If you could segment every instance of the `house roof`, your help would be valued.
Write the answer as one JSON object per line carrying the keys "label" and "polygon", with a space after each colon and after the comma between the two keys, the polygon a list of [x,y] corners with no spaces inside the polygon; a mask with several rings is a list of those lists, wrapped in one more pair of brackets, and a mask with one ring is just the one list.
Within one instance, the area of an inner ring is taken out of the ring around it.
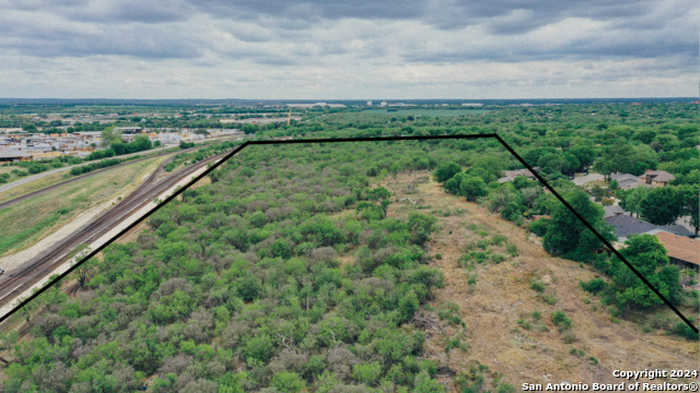
{"label": "house roof", "polygon": [[665,182],[669,182],[674,180],[675,176],[670,173],[666,171],[660,170],[649,170],[645,171],[645,176],[647,176],[652,177],[654,181]]}
{"label": "house roof", "polygon": [[625,189],[632,188],[641,184],[638,177],[633,175],[634,174],[616,172],[611,174],[610,177],[611,179],[616,180],[620,188]]}
{"label": "house roof", "polygon": [[[536,178],[528,169],[524,168],[522,169],[512,170],[508,170],[504,171],[504,177],[499,178],[497,181],[501,183],[512,181],[518,176],[524,176],[530,178]],[[532,168],[536,171],[540,169],[539,167]]]}
{"label": "house roof", "polygon": [[596,173],[591,173],[586,175],[574,178],[573,183],[580,186],[595,181],[599,181],[604,179],[604,176],[600,174]]}
{"label": "house roof", "polygon": [[632,235],[646,233],[657,230],[663,230],[678,235],[685,236],[689,236],[692,234],[687,229],[679,225],[671,225],[659,226],[636,218],[628,215],[617,215],[604,218],[606,222],[614,227],[618,238],[625,238]]}
{"label": "house roof", "polygon": [[611,217],[627,213],[623,208],[618,205],[610,205],[608,206],[604,206],[604,218]]}
{"label": "house roof", "polygon": [[700,265],[700,241],[683,236],[679,236],[666,232],[661,231],[655,234],[661,244],[666,248],[668,256],[677,259],[698,265]]}
{"label": "house roof", "polygon": [[617,180],[618,182],[626,180],[631,180],[638,181],[638,177],[632,174],[627,173],[615,172],[610,174],[610,178],[613,179]]}

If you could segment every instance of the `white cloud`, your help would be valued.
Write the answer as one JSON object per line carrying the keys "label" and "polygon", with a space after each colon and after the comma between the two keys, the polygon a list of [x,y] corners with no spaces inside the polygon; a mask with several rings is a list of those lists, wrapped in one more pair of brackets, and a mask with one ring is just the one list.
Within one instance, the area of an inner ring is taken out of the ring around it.
{"label": "white cloud", "polygon": [[[530,8],[510,9],[498,3],[490,7],[465,8],[456,3],[445,7],[398,13],[396,18],[370,4],[350,11],[338,3],[328,8],[312,8],[307,1],[291,8],[297,20],[277,14],[272,6],[255,13],[254,2],[245,9],[232,9],[222,5],[201,8],[181,0],[167,7],[133,2],[120,7],[114,1],[74,1],[71,6],[51,3],[17,5],[0,0],[0,97],[229,98],[364,98],[368,97],[425,98],[615,97],[628,96],[691,96],[697,94],[698,6],[683,0],[642,3],[633,14],[620,7],[595,6],[590,10],[559,8],[549,13]],[[460,15],[468,15],[468,22],[457,23]]]}

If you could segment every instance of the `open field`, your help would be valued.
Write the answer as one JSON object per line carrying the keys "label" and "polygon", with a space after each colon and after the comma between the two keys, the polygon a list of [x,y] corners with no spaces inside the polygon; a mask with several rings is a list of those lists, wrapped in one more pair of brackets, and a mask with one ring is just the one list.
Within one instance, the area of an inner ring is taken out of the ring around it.
{"label": "open field", "polygon": [[53,173],[40,178],[34,181],[19,185],[8,190],[0,192],[0,203],[29,193],[49,186],[72,177],[67,171],[62,171],[64,172]]}
{"label": "open field", "polygon": [[13,169],[21,169],[21,168],[13,166],[6,166],[2,165],[4,166],[0,166],[0,174],[6,173],[10,173]]}

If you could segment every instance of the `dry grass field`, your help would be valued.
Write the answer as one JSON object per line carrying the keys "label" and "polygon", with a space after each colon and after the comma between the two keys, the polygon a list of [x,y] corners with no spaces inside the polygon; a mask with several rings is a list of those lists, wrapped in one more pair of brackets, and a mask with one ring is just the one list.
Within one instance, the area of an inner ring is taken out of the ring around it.
{"label": "dry grass field", "polygon": [[52,185],[59,182],[70,178],[71,176],[68,171],[61,172],[50,174],[33,181],[19,185],[8,190],[0,192],[0,203],[29,193]]}
{"label": "dry grass field", "polygon": [[[572,261],[549,256],[535,236],[490,212],[484,207],[445,192],[426,171],[388,178],[381,184],[392,192],[392,202],[387,213],[391,216],[404,216],[415,209],[430,211],[438,218],[439,229],[429,243],[434,265],[442,270],[445,276],[445,286],[441,289],[432,305],[435,311],[448,302],[458,305],[460,316],[466,327],[453,327],[441,321],[430,332],[427,346],[432,357],[451,370],[467,370],[474,360],[488,366],[490,371],[501,373],[505,381],[519,388],[521,383],[574,382],[621,382],[610,376],[613,369],[672,368],[697,368],[700,355],[699,344],[655,331],[644,333],[638,323],[614,319],[597,298],[583,291],[578,280],[588,280],[598,276],[591,267]],[[562,310],[573,323],[571,328],[561,333],[552,321],[551,313]],[[484,263],[460,263],[460,258],[467,252],[487,254]],[[445,351],[446,342],[463,334],[464,348]],[[537,283],[540,292],[533,289],[533,282]]]}

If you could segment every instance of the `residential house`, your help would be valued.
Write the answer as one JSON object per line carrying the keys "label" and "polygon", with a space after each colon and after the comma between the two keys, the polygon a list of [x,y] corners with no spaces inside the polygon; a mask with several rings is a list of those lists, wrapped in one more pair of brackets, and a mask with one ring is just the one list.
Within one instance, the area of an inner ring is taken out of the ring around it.
{"label": "residential house", "polygon": [[640,184],[639,178],[633,174],[616,172],[610,175],[610,180],[616,180],[620,189],[630,189],[638,187]]}
{"label": "residential house", "polygon": [[623,208],[618,205],[609,205],[607,206],[603,206],[604,210],[604,218],[612,217],[620,215],[627,213]]}
{"label": "residential house", "polygon": [[643,177],[645,184],[651,185],[657,187],[662,187],[667,185],[676,178],[670,173],[666,171],[660,170],[648,170],[644,173]]}
{"label": "residential house", "polygon": [[592,173],[577,177],[576,177],[572,180],[575,185],[582,186],[592,182],[604,180],[604,176],[600,174],[596,173]]}
{"label": "residential house", "polygon": [[637,219],[637,218],[627,215],[622,214],[604,218],[605,221],[613,227],[618,238],[619,243],[625,241],[629,236],[646,233],[650,233],[652,234],[660,230],[683,236],[690,236],[693,234],[683,226],[674,224],[661,226]]}
{"label": "residential house", "polygon": [[676,235],[664,231],[660,231],[654,235],[665,248],[671,262],[687,267],[698,269],[700,265],[700,240]]}
{"label": "residential house", "polygon": [[[525,168],[521,169],[515,170],[508,170],[504,171],[504,177],[502,177],[497,180],[499,183],[503,183],[513,181],[516,177],[520,176],[524,176],[534,180],[535,178],[532,172]],[[537,171],[541,168],[535,166],[533,169]]]}

